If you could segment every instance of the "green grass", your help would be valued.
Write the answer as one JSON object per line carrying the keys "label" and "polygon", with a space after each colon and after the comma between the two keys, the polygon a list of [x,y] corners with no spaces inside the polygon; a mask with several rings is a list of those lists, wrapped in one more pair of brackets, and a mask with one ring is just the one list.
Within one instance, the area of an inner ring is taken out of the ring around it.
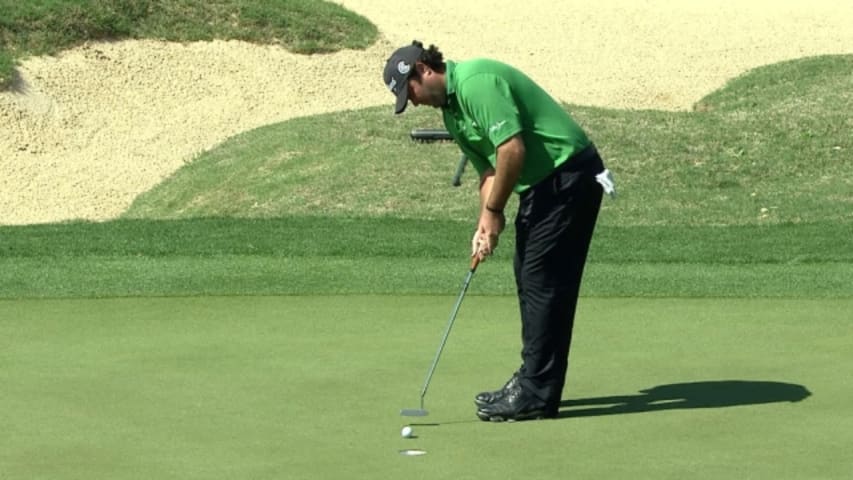
{"label": "green grass", "polygon": [[[122,220],[104,223],[78,223],[0,228],[0,298],[141,296],[366,293],[377,294],[410,293],[448,294],[457,290],[467,264],[467,245],[470,226],[467,222],[378,218],[293,217],[277,219]],[[603,226],[598,229],[591,251],[583,292],[588,296],[779,297],[849,297],[853,274],[853,245],[848,241],[849,225],[822,223],[720,227],[712,226]],[[514,293],[510,257],[515,245],[510,231],[494,260],[481,267],[471,293],[501,295]]]}
{"label": "green grass", "polygon": [[220,0],[212,1],[190,0],[45,0],[37,2],[10,0],[0,0],[0,88],[9,87],[16,60],[32,55],[54,54],[87,41],[132,38],[152,38],[173,41],[201,41],[217,39],[235,39],[261,43],[277,44],[297,53],[325,53],[347,48],[365,48],[376,40],[378,33],[375,27],[365,19],[333,3],[320,0]]}
{"label": "green grass", "polygon": [[[221,255],[241,255],[267,257],[304,257],[457,259],[466,256],[467,250],[458,245],[469,240],[469,223],[446,220],[423,220],[384,218],[341,218],[292,216],[278,219],[244,219],[122,220],[100,223],[89,222],[3,227],[3,243],[0,247],[0,258],[30,258],[44,260],[62,258],[84,258],[91,255],[110,257],[187,257],[212,258]],[[853,262],[853,244],[839,241],[849,232],[847,225],[830,223],[736,226],[601,226],[596,233],[596,243],[591,254],[596,261],[612,263],[688,263],[724,265],[846,263]],[[502,250],[512,250],[514,245],[510,229],[502,239]]]}
{"label": "green grass", "polygon": [[[852,464],[846,450],[853,438],[852,386],[838,367],[848,361],[850,300],[753,300],[583,299],[580,306],[570,375],[560,420],[511,424],[488,424],[475,419],[471,397],[480,389],[497,387],[518,364],[518,328],[513,297],[469,297],[464,304],[426,398],[427,425],[414,425],[418,439],[401,440],[399,409],[417,407],[419,390],[453,300],[451,296],[348,296],[344,297],[283,297],[1,301],[0,338],[0,422],[3,426],[0,460],[4,480],[47,478],[61,479],[404,478],[562,478],[568,470],[576,478],[755,479],[847,478]],[[396,451],[416,447],[429,451],[424,458],[403,458]]]}

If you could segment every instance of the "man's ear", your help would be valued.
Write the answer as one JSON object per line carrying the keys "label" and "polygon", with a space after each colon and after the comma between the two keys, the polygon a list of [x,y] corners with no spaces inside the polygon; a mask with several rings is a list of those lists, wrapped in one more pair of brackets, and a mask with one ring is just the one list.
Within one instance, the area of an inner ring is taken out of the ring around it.
{"label": "man's ear", "polygon": [[432,69],[428,66],[422,62],[418,61],[415,65],[416,70],[421,77],[422,77],[429,72],[431,73]]}

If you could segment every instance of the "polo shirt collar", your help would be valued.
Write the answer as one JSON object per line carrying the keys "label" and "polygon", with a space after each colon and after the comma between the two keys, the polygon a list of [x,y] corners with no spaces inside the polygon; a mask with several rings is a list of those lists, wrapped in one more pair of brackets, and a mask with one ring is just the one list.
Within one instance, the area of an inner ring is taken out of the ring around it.
{"label": "polo shirt collar", "polygon": [[446,86],[447,102],[445,108],[451,106],[455,97],[457,89],[456,64],[455,62],[448,60],[445,63],[445,72]]}

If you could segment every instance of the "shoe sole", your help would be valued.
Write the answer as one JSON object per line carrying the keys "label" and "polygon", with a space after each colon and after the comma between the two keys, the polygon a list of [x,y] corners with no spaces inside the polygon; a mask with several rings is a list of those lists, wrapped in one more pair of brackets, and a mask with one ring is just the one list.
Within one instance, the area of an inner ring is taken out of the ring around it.
{"label": "shoe sole", "polygon": [[478,418],[483,421],[489,421],[498,423],[503,422],[508,422],[556,418],[556,415],[549,415],[543,410],[536,410],[531,412],[527,412],[523,414],[515,416],[495,415],[490,415],[482,413],[478,410],[477,414]]}

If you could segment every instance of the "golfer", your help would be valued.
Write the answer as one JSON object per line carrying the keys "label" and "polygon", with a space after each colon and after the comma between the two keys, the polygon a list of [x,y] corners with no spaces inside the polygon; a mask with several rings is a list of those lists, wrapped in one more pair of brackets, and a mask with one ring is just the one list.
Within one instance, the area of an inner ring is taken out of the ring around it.
{"label": "golfer", "polygon": [[477,59],[461,62],[445,61],[437,46],[426,47],[418,41],[394,51],[386,63],[383,82],[396,98],[395,114],[402,113],[410,101],[414,106],[427,105],[441,110],[445,127],[479,174],[480,212],[472,242],[472,255],[484,260],[494,252],[505,227],[504,207],[513,191],[521,197],[515,221],[516,243],[514,268],[522,327],[522,364],[501,389],[478,394],[475,399],[479,419],[497,421],[557,417],[565,380],[576,305],[583,270],[602,198],[602,186],[612,189],[612,178],[585,132],[550,95],[518,69],[491,59]]}

